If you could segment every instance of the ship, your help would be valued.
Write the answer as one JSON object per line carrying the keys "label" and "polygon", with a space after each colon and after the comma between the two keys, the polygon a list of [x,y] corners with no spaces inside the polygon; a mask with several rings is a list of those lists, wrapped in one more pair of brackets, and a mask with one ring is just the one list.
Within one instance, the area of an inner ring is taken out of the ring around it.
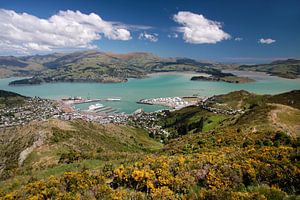
{"label": "ship", "polygon": [[90,105],[88,108],[88,111],[95,111],[99,109],[104,107],[105,106],[99,103],[98,103],[94,105]]}
{"label": "ship", "polygon": [[120,101],[122,99],[118,98],[107,98],[106,101]]}

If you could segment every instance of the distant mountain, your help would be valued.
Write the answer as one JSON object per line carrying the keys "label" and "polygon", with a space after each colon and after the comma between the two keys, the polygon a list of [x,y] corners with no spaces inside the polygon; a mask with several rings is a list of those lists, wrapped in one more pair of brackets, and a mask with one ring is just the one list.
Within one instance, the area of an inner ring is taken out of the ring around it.
{"label": "distant mountain", "polygon": [[17,76],[27,76],[32,75],[44,69],[44,67],[39,63],[29,59],[26,59],[26,57],[3,56],[2,56],[0,56],[0,78],[6,77]]}
{"label": "distant mountain", "polygon": [[0,57],[0,63],[1,63],[0,65],[3,66],[7,66],[18,67],[22,68],[28,66],[28,63],[24,62],[21,60],[13,56],[2,56],[4,57]]}
{"label": "distant mountain", "polygon": [[297,78],[300,76],[300,60],[292,59],[288,59],[286,60],[280,60],[272,62],[270,64],[250,65],[244,65],[238,66],[238,68],[236,69],[242,70],[246,70],[264,72],[268,73],[268,74],[292,79]]}
{"label": "distant mountain", "polygon": [[210,74],[216,77],[222,77],[221,69],[232,69],[250,71],[257,71],[264,72],[286,78],[297,78],[300,74],[300,60],[291,59],[279,61],[275,61],[269,64],[253,65],[229,65],[207,62],[199,61],[187,58],[163,58],[150,53],[140,52],[135,52],[124,54],[119,54],[107,52],[91,51],[81,51],[83,52],[65,53],[57,53],[45,55],[37,55],[20,57],[8,56],[4,56],[0,57],[0,77],[25,76],[30,76],[33,78],[12,82],[12,84],[39,84],[45,82],[123,82],[130,78],[141,78],[146,77],[148,73],[161,72],[168,72],[172,71],[181,72],[191,71]]}
{"label": "distant mountain", "polygon": [[2,70],[2,76],[33,76],[32,78],[14,82],[11,84],[39,84],[43,82],[54,82],[58,81],[63,82],[81,82],[85,81],[92,82],[122,82],[127,81],[128,78],[141,78],[146,77],[148,73],[176,71],[182,72],[186,71],[201,72],[215,75],[222,74],[220,70],[214,68],[214,64],[207,62],[201,62],[186,58],[164,58],[148,53],[140,52],[136,52],[125,54],[119,54],[94,51],[84,51],[65,54],[57,54],[41,55],[22,57],[12,57],[15,61],[12,65],[7,62],[4,62],[4,58],[2,58],[3,62],[0,62],[0,70]]}

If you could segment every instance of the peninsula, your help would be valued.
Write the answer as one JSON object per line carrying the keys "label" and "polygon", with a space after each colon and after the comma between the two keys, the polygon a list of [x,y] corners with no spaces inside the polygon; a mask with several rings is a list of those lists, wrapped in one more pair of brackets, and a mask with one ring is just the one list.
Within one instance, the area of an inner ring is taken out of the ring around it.
{"label": "peninsula", "polygon": [[255,82],[255,80],[247,77],[239,77],[232,74],[232,75],[218,77],[216,76],[194,76],[190,79],[193,81],[221,81],[231,83],[244,83]]}

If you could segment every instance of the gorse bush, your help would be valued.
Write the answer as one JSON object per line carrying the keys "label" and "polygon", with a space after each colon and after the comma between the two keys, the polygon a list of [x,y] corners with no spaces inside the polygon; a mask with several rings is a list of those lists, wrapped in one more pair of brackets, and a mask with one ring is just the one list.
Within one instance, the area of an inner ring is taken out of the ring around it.
{"label": "gorse bush", "polygon": [[60,177],[51,177],[46,180],[41,180],[30,183],[20,189],[3,196],[3,199],[45,199],[49,198],[56,199],[166,199],[278,199],[288,198],[287,193],[299,194],[299,180],[300,172],[299,167],[295,166],[295,160],[291,155],[296,154],[296,149],[289,147],[284,147],[280,147],[244,148],[239,149],[231,148],[223,148],[218,151],[185,155],[163,156],[148,156],[142,160],[126,166],[122,165],[114,169],[108,165],[102,171],[92,172],[85,171],[81,172],[66,172]]}
{"label": "gorse bush", "polygon": [[169,156],[149,157],[142,161],[127,167],[122,166],[116,169],[113,183],[116,186],[125,186],[140,191],[150,193],[156,189],[166,187],[172,191],[175,195],[188,194],[191,188],[196,186],[210,190],[227,190],[244,186],[248,186],[266,183],[269,185],[275,185],[281,190],[288,192],[293,192],[300,193],[296,186],[300,184],[299,179],[300,172],[299,168],[295,166],[290,156],[296,150],[289,147],[283,147],[279,148],[273,147],[265,147],[258,150],[251,148],[237,151],[236,149],[228,148],[224,148],[219,151],[181,156]]}

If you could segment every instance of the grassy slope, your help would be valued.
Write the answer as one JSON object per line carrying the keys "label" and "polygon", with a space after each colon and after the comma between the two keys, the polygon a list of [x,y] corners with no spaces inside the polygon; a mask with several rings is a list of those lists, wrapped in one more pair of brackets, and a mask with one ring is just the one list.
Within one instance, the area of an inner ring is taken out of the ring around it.
{"label": "grassy slope", "polygon": [[268,102],[272,103],[276,103],[285,105],[290,106],[295,108],[300,109],[300,92],[299,90],[295,90],[293,91],[292,91],[276,95],[272,96],[271,96],[268,98]]}
{"label": "grassy slope", "polygon": [[289,60],[275,61],[269,64],[253,65],[243,65],[238,67],[238,69],[243,70],[247,70],[256,71],[265,72],[269,74],[278,76],[286,78],[298,78],[300,74],[300,60],[288,59]]}
{"label": "grassy slope", "polygon": [[[51,137],[49,144],[65,151],[78,149],[82,152],[96,151],[95,155],[87,154],[80,154],[78,160],[69,164],[63,163],[44,169],[35,169],[35,178],[40,179],[52,174],[58,175],[58,185],[54,186],[41,182],[35,182],[11,195],[26,194],[47,193],[46,190],[37,190],[33,188],[44,184],[46,188],[60,188],[51,194],[60,195],[59,190],[66,191],[68,195],[75,197],[76,193],[83,198],[91,198],[100,195],[109,195],[101,198],[111,199],[113,194],[122,199],[180,199],[184,198],[197,199],[256,199],[272,199],[297,198],[291,195],[299,194],[300,173],[297,149],[299,145],[299,137],[289,137],[285,131],[275,126],[270,116],[272,112],[279,109],[278,118],[279,122],[289,126],[298,124],[299,110],[288,106],[281,110],[280,103],[286,104],[284,96],[288,95],[290,100],[296,100],[298,91],[275,97],[277,104],[271,104],[272,97],[252,94],[244,91],[239,91],[215,97],[216,101],[210,105],[247,109],[244,114],[232,116],[210,113],[198,107],[188,107],[169,114],[166,118],[161,120],[161,124],[174,133],[174,137],[159,151],[160,145],[145,135],[131,132],[132,128],[124,127],[106,127],[112,135],[99,140],[97,132],[105,132],[106,128],[94,124],[75,122],[58,126],[60,132],[58,140]],[[122,156],[116,161],[109,161],[116,164],[107,170],[107,157],[102,148],[113,152],[113,157],[119,157],[119,150],[129,152],[126,159],[137,162],[122,162]],[[186,135],[175,134],[176,130],[184,124],[190,125],[197,122],[203,117],[203,131],[190,130]],[[93,173],[105,175],[105,180],[111,184],[101,183],[96,184],[98,188],[105,188],[105,192],[93,189],[95,184],[83,186],[83,180],[94,180]],[[68,174],[61,175],[63,171],[83,169],[98,169],[87,175],[84,171],[72,176],[73,182],[67,182]],[[17,183],[22,178],[31,176],[22,174],[3,183],[9,190],[20,187]],[[39,149],[24,163],[27,168],[41,159],[38,154],[43,150]],[[282,111],[288,109],[292,111],[288,113],[291,120],[287,120]],[[154,154],[144,154],[153,150],[153,144],[158,151]],[[82,138],[73,131],[83,132],[86,137]],[[128,155],[141,155],[140,152],[147,157],[131,157]],[[101,149],[97,153],[97,145],[102,142]],[[76,141],[69,139],[70,135],[75,137]],[[140,142],[135,142],[127,133]],[[117,140],[110,140],[113,136]],[[55,150],[49,146],[48,149]]]}
{"label": "grassy slope", "polygon": [[[161,149],[161,144],[150,138],[147,133],[143,130],[121,125],[101,125],[80,121],[67,122],[56,120],[50,120],[52,121],[29,124],[24,127],[18,127],[9,129],[2,131],[1,136],[4,142],[0,147],[0,157],[5,159],[5,167],[2,173],[2,180],[8,178],[8,181],[0,183],[3,187],[8,188],[13,187],[16,182],[20,181],[24,184],[29,178],[46,178],[49,174],[54,175],[62,174],[65,171],[76,171],[85,168],[93,169],[102,167],[105,163],[119,164],[123,162],[131,162],[141,156]],[[26,159],[21,167],[18,167],[18,158],[21,152],[32,145],[40,134],[47,136],[43,144],[33,150]]]}
{"label": "grassy slope", "polygon": [[[214,68],[213,64],[200,62],[191,59],[169,58],[163,58],[147,53],[140,53],[142,52],[123,54],[117,54],[92,51],[86,51],[84,52],[78,52],[67,54],[52,54],[41,56],[20,57],[20,58],[13,57],[9,58],[27,65],[21,69],[19,66],[6,63],[5,65],[1,65],[1,56],[0,59],[0,69],[9,76],[9,74],[33,76],[35,77],[30,81],[34,83],[39,83],[41,78],[44,82],[58,81],[82,81],[105,82],[119,82],[126,81],[127,78],[141,78],[145,77],[147,73],[153,72],[176,71],[191,71],[208,73],[217,75],[221,73],[219,70]],[[20,82],[16,82],[16,84],[20,84]]]}
{"label": "grassy slope", "polygon": [[25,97],[16,93],[6,91],[2,90],[0,90],[0,108],[2,108],[14,106],[24,104],[27,97]]}

